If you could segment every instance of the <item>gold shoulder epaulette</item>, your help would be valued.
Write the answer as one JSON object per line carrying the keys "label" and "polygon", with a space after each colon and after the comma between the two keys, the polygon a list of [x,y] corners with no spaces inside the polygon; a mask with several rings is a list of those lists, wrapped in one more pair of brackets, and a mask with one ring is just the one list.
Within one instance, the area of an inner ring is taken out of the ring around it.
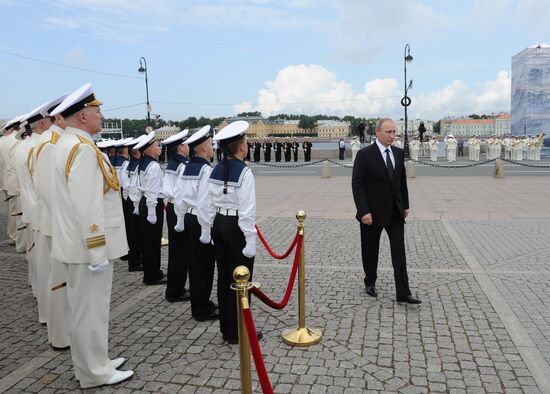
{"label": "gold shoulder epaulette", "polygon": [[[95,151],[98,164],[103,175],[104,181],[104,188],[103,190],[104,194],[108,192],[109,189],[113,189],[115,191],[120,191],[120,183],[116,171],[110,162],[106,162],[103,160],[103,156],[101,152],[97,146],[88,140],[82,137],[77,135],[81,143],[85,144],[92,147]],[[106,168],[105,164],[107,164],[107,168]]]}
{"label": "gold shoulder epaulette", "polygon": [[68,179],[69,173],[75,158],[78,149],[81,144],[80,142],[79,142],[72,147],[68,157],[67,160],[65,168],[65,175],[67,181]]}
{"label": "gold shoulder epaulette", "polygon": [[43,142],[38,148],[36,152],[36,158],[37,160],[44,146],[50,143],[55,145],[59,139],[60,138],[60,134],[56,133],[57,132],[52,131],[52,135],[50,140],[48,141]]}

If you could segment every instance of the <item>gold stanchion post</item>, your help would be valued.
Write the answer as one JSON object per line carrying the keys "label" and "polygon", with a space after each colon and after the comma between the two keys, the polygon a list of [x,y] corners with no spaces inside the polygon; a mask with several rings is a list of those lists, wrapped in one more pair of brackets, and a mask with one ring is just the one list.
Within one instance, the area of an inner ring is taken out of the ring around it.
{"label": "gold stanchion post", "polygon": [[250,349],[249,342],[242,312],[243,304],[248,306],[248,291],[252,288],[252,284],[249,283],[250,273],[249,269],[245,266],[237,266],[233,272],[233,277],[235,281],[230,288],[236,292],[238,331],[240,361],[241,393],[246,394],[251,394],[252,392],[250,358]]}
{"label": "gold stanchion post", "polygon": [[[282,336],[283,341],[289,345],[294,346],[308,346],[316,344],[321,341],[322,332],[320,329],[306,328],[305,317],[305,261],[304,257],[305,253],[305,244],[304,239],[303,240],[298,271],[298,285],[299,320],[298,328],[284,330]],[[303,236],[305,227],[304,222],[307,214],[301,210],[295,215],[298,221],[298,233]]]}

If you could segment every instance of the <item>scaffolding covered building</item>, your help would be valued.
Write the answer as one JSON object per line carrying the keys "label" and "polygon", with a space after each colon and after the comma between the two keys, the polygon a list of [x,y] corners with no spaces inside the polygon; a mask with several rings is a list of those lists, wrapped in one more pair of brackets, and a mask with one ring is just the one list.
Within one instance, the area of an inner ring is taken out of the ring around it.
{"label": "scaffolding covered building", "polygon": [[550,135],[550,45],[534,45],[520,52],[512,57],[511,113],[512,117],[511,132],[515,135],[535,135],[543,132]]}

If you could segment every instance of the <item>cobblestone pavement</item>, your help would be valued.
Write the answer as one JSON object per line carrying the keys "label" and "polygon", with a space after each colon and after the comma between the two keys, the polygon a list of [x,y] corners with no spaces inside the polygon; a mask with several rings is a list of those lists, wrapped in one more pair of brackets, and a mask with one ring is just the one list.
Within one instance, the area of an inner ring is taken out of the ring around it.
{"label": "cobblestone pavement", "polygon": [[[541,392],[521,346],[517,345],[506,320],[495,306],[494,294],[487,291],[470,261],[474,258],[493,279],[541,353],[548,357],[550,345],[550,316],[545,307],[549,302],[548,269],[550,220],[459,221],[413,220],[406,227],[409,275],[413,290],[424,302],[419,308],[394,303],[394,286],[387,237],[382,239],[378,285],[380,296],[375,300],[365,295],[360,253],[358,224],[352,219],[311,218],[306,221],[307,326],[323,330],[322,342],[307,348],[291,348],[280,340],[281,331],[297,325],[297,294],[293,295],[287,309],[275,312],[256,299],[251,303],[256,326],[265,335],[260,343],[271,382],[276,393],[348,393],[381,392],[425,393],[439,392],[498,393]],[[115,267],[111,312],[110,355],[130,357],[126,365],[137,372],[133,379],[117,386],[85,391],[106,393],[155,392],[223,393],[240,390],[238,347],[225,344],[222,340],[217,322],[196,322],[191,319],[189,303],[168,304],[164,299],[164,287],[146,287],[141,284],[141,273],[127,273],[124,262],[117,261]],[[5,212],[0,211],[0,295],[0,392],[79,392],[73,373],[69,352],[54,352],[46,342],[46,328],[37,322],[36,305],[27,282],[26,262],[23,255],[16,254],[5,238]],[[281,298],[288,280],[292,259],[274,261],[260,246],[254,272],[254,280],[261,282],[263,291],[275,299]],[[257,222],[273,249],[279,252],[287,249],[296,229],[296,219],[263,217]],[[463,257],[462,244],[467,246],[473,257]],[[261,391],[253,370],[254,392]]]}

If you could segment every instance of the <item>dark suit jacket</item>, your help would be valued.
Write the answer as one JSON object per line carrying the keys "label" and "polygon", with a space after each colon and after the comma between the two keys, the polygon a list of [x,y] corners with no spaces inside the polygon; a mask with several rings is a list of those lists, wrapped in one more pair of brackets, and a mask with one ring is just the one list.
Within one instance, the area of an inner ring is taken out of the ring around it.
{"label": "dark suit jacket", "polygon": [[403,211],[409,208],[408,190],[404,164],[404,152],[401,148],[391,147],[395,160],[395,166],[393,178],[389,177],[385,161],[376,143],[374,143],[358,151],[354,164],[352,178],[352,191],[357,211],[356,218],[360,221],[364,215],[371,213],[373,218],[373,225],[380,226],[385,226],[390,224],[392,217],[394,203],[403,217]]}

